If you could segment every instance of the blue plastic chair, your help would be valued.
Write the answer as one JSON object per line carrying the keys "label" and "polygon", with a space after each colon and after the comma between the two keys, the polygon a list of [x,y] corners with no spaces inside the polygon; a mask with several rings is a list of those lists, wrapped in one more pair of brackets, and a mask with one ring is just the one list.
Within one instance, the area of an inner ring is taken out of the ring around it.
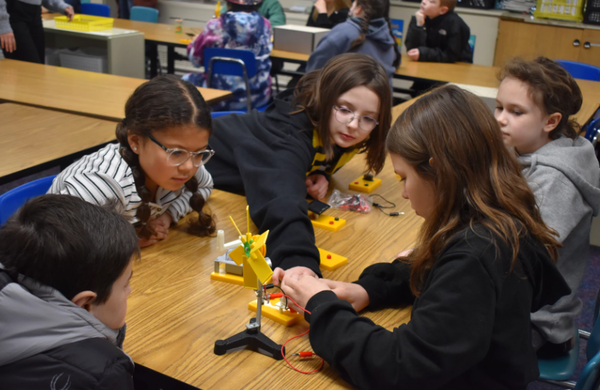
{"label": "blue plastic chair", "polygon": [[140,21],[154,23],[158,23],[159,11],[153,8],[140,6],[133,6],[130,11],[130,20],[135,21]]}
{"label": "blue plastic chair", "polygon": [[[538,364],[540,372],[540,380],[566,388],[572,388],[576,390],[585,390],[598,389],[600,385],[600,321],[596,310],[593,329],[591,333],[582,330],[576,331],[576,341],[575,346],[566,356],[553,359],[538,359]],[[567,381],[568,378],[573,375],[578,358],[579,352],[579,337],[588,339],[586,350],[586,354],[588,361],[577,382]],[[600,289],[596,301],[596,309],[600,301]]]}
{"label": "blue plastic chair", "polygon": [[81,13],[83,14],[104,17],[110,17],[110,8],[108,5],[102,4],[88,3],[84,3],[86,4],[81,4]]}
{"label": "blue plastic chair", "polygon": [[587,139],[591,142],[594,147],[597,145],[599,136],[600,136],[600,117],[599,117],[595,119],[588,125],[585,137]]}
{"label": "blue plastic chair", "polygon": [[0,196],[0,225],[4,224],[8,218],[22,206],[28,199],[45,194],[51,186],[52,182],[56,175],[52,175],[52,176],[41,178],[25,184],[11,190]]}
{"label": "blue plastic chair", "polygon": [[[204,51],[204,66],[206,73],[207,87],[210,87],[213,74],[220,74],[237,76],[241,76],[244,80],[246,86],[247,102],[247,110],[249,113],[252,109],[252,101],[249,80],[256,76],[257,71],[255,54],[251,51],[247,50],[218,48],[206,48]],[[268,105],[256,108],[259,111],[264,111]]]}
{"label": "blue plastic chair", "polygon": [[239,111],[214,111],[216,112],[211,112],[211,116],[213,119],[216,118],[231,114],[244,114],[247,112]]}
{"label": "blue plastic chair", "polygon": [[595,81],[600,81],[600,67],[598,67],[578,62],[563,60],[555,60],[558,64],[570,73],[573,78]]}

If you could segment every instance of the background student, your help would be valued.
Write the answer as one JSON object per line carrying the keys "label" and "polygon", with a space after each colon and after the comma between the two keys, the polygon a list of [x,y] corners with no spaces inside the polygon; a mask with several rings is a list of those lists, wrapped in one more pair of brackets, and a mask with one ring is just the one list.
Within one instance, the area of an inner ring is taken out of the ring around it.
{"label": "background student", "polygon": [[591,143],[578,135],[579,127],[571,117],[579,111],[582,103],[581,92],[575,80],[555,62],[544,57],[528,62],[518,59],[507,64],[502,72],[495,114],[499,124],[505,144],[514,148],[526,179],[534,194],[543,219],[547,225],[558,233],[558,240],[561,244],[557,266],[571,289],[571,294],[562,298],[553,305],[544,307],[531,315],[534,326],[534,343],[540,354],[566,352],[572,348],[575,329],[574,319],[581,312],[582,302],[576,295],[589,258],[590,233],[593,216],[597,216],[600,209],[600,168]]}
{"label": "background student", "polygon": [[126,220],[116,212],[86,202],[75,197],[63,195],[45,195],[29,201],[0,228],[0,346],[0,381],[3,389],[133,389],[134,364],[130,357],[121,350],[127,306],[127,298],[131,291],[129,281],[132,275],[132,259],[139,256],[138,240],[134,230]]}
{"label": "background student", "polygon": [[317,0],[311,10],[310,15],[307,21],[307,26],[325,28],[331,29],[338,24],[343,23],[348,17],[352,0]]}
{"label": "background student", "polygon": [[[338,282],[285,273],[281,285],[284,291],[312,314],[305,316],[310,323],[310,341],[314,351],[339,372],[344,379],[361,389],[401,388],[418,389],[523,389],[538,376],[537,359],[531,343],[530,312],[567,294],[569,290],[553,263],[558,244],[539,214],[534,197],[521,174],[519,165],[503,145],[497,123],[481,99],[453,85],[435,91],[419,99],[403,113],[393,126],[386,143],[396,172],[404,182],[402,196],[409,199],[416,214],[424,218],[415,249],[407,258],[369,266],[355,283]],[[390,332],[356,313],[364,308],[374,309],[410,304],[413,308],[410,322]]]}
{"label": "background student", "polygon": [[206,165],[215,180],[215,187],[227,191],[245,194],[249,205],[251,218],[261,231],[270,230],[267,244],[269,255],[275,266],[319,276],[319,253],[315,245],[314,231],[308,215],[307,193],[316,199],[324,198],[328,189],[328,176],[334,173],[360,151],[366,154],[366,170],[376,172],[382,169],[385,159],[383,143],[391,121],[391,93],[385,69],[369,56],[349,53],[332,58],[323,69],[306,74],[295,89],[280,93],[265,112],[254,112],[244,115],[229,115],[214,119],[214,132],[209,141],[216,152],[215,157]]}
{"label": "background student", "polygon": [[[253,108],[264,106],[271,101],[271,86],[272,82],[270,74],[271,66],[270,54],[273,47],[271,40],[271,26],[268,20],[257,12],[262,0],[227,0],[228,12],[222,14],[217,18],[210,20],[200,34],[188,46],[188,58],[196,68],[204,66],[204,48],[220,48],[249,50],[255,53],[257,71],[256,75],[249,81]],[[214,106],[214,110],[247,110],[247,95],[245,82],[242,76],[214,74],[211,79],[211,88],[233,91],[233,97]],[[186,75],[182,78],[200,87],[207,87],[206,68],[204,73],[191,73]]]}
{"label": "background student", "polygon": [[43,64],[45,63],[45,38],[41,16],[41,5],[54,12],[64,13],[72,20],[74,13],[73,7],[61,0],[0,0],[0,44],[5,58]]}
{"label": "background student", "polygon": [[[269,21],[272,27],[278,26],[286,24],[286,19],[285,14],[281,5],[278,0],[263,0],[258,9],[257,10],[258,13]],[[226,2],[221,9],[221,14],[225,13],[228,11]]]}
{"label": "background student", "polygon": [[408,56],[414,61],[429,62],[444,62],[448,63],[459,62],[473,63],[473,54],[469,44],[470,30],[468,26],[454,11],[457,0],[422,0],[420,8],[412,18],[408,29],[405,41]]}
{"label": "background student", "polygon": [[400,65],[401,57],[389,23],[389,0],[355,0],[350,11],[351,18],[335,27],[321,39],[316,49],[310,56],[306,69],[310,71],[322,68],[329,59],[339,54],[353,52],[370,55],[383,66],[388,74],[390,85],[392,85],[392,77],[396,69]]}
{"label": "background student", "polygon": [[157,77],[139,86],[128,100],[125,107],[125,118],[117,125],[116,134],[119,144],[110,144],[96,152],[81,159],[65,169],[54,180],[49,193],[74,195],[99,206],[116,200],[120,213],[137,226],[141,247],[151,245],[167,237],[170,225],[192,211],[198,212],[198,219],[190,224],[190,231],[203,237],[215,231],[215,223],[212,217],[203,211],[206,200],[212,192],[213,184],[211,176],[203,166],[214,153],[207,144],[212,130],[210,110],[196,87],[171,75]]}

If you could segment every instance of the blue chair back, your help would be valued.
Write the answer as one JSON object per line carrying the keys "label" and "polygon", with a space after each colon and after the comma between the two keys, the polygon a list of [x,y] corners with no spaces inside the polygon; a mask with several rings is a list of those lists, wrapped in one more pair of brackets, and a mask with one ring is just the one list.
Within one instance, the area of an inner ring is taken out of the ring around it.
{"label": "blue chair back", "polygon": [[257,72],[256,59],[255,54],[250,50],[215,48],[206,48],[204,51],[204,65],[206,72],[207,87],[211,87],[211,79],[213,74],[219,74],[237,76],[241,76],[244,80],[246,86],[247,102],[247,111],[250,112],[252,108],[252,100],[249,80],[255,76]]}
{"label": "blue chair back", "polygon": [[[208,69],[212,59],[212,72],[215,74],[231,75],[244,77],[243,67],[245,67],[248,78],[251,78],[255,76],[257,71],[255,54],[249,50],[218,48],[206,48],[204,51],[204,65],[205,69]],[[239,61],[229,61],[233,59]]]}
{"label": "blue chair back", "polygon": [[563,60],[555,60],[558,64],[570,73],[572,77],[580,79],[595,81],[600,81],[600,67],[598,67],[578,62]]}
{"label": "blue chair back", "polygon": [[108,5],[102,4],[88,3],[84,3],[86,4],[81,4],[81,13],[83,14],[104,17],[110,17],[110,8]]}
{"label": "blue chair back", "polygon": [[211,118],[216,118],[227,115],[232,114],[245,114],[245,112],[241,111],[214,111],[216,112],[211,112]]}
{"label": "blue chair back", "polygon": [[154,23],[158,23],[159,11],[153,8],[140,6],[133,6],[130,11],[130,20],[135,21],[140,21]]}
{"label": "blue chair back", "polygon": [[51,186],[52,182],[56,175],[46,177],[29,182],[11,190],[0,196],[0,225],[4,224],[8,218],[22,206],[28,199],[45,194]]}
{"label": "blue chair back", "polygon": [[585,138],[589,140],[595,147],[598,142],[598,139],[600,135],[600,117],[599,117],[591,121],[586,130]]}

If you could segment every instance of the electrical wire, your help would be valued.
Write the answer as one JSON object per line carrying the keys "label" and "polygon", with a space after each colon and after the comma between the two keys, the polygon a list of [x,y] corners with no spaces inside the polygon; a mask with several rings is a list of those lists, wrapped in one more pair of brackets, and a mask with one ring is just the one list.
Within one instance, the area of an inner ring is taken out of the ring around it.
{"label": "electrical wire", "polygon": [[373,206],[377,207],[380,211],[386,215],[394,217],[401,215],[405,215],[404,214],[403,212],[390,212],[388,213],[382,209],[387,209],[396,207],[396,204],[386,199],[382,196],[378,194],[374,194],[370,196],[373,197],[379,197],[384,201],[388,203],[388,205],[383,205],[379,203],[373,202]]}
{"label": "electrical wire", "polygon": [[[310,371],[303,371],[295,367],[290,363],[285,355],[285,347],[291,340],[307,335],[310,329],[309,329],[304,332],[289,339],[283,344],[281,348],[281,352],[282,356],[287,364],[293,369],[298,372],[305,374],[309,374],[314,373],[319,371],[323,368],[324,364],[324,359],[320,357],[321,361],[320,365],[317,369]],[[311,313],[299,305],[290,297],[284,294],[284,296],[295,304],[299,308],[310,315]],[[300,352],[298,356],[308,355],[308,353],[304,352]],[[282,292],[283,294],[283,289]]]}

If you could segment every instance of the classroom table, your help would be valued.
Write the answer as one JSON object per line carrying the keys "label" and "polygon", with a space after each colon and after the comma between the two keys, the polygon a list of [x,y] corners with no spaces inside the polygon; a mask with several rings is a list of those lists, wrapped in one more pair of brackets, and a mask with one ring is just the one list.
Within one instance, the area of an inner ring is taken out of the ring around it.
{"label": "classroom table", "polygon": [[[183,27],[182,32],[178,34],[175,30],[176,25],[170,24],[155,23],[136,21],[125,19],[114,18],[113,28],[138,31],[144,35],[145,42],[150,44],[151,50],[149,54],[151,62],[151,69],[150,74],[151,78],[157,75],[157,45],[165,45],[167,48],[167,74],[174,74],[175,50],[176,47],[186,48],[193,35],[199,34],[202,30],[201,28],[193,28]],[[42,19],[47,20],[51,20],[55,17],[61,15],[56,13],[42,14]]]}
{"label": "classroom table", "polygon": [[0,117],[2,121],[0,128],[0,150],[2,150],[2,164],[0,164],[0,185],[48,168],[58,165],[65,167],[77,158],[92,152],[104,145],[115,140],[115,122],[10,103],[0,104]]}
{"label": "classroom table", "polygon": [[[303,375],[293,370],[283,361],[276,361],[259,353],[242,350],[218,356],[213,353],[215,340],[225,339],[244,330],[254,313],[247,310],[248,303],[255,298],[254,292],[241,286],[210,280],[214,259],[224,253],[216,250],[216,238],[200,238],[185,233],[185,222],[181,222],[171,230],[166,240],[142,250],[141,260],[133,262],[134,275],[131,282],[132,292],[128,302],[127,331],[124,349],[137,363],[202,389],[248,389],[265,388],[288,389],[351,389],[350,385],[345,382],[326,364],[321,372],[309,375]],[[320,229],[315,230],[316,243],[321,248],[348,257],[348,264],[331,272],[323,271],[323,277],[346,281],[355,281],[365,267],[376,262],[391,261],[397,253],[413,246],[421,221],[412,210],[409,202],[401,197],[402,185],[398,182],[389,159],[379,177],[383,179],[382,185],[375,192],[396,203],[396,207],[385,211],[405,212],[397,217],[390,217],[377,210],[364,214],[329,209],[326,214],[347,219],[347,224],[336,233]],[[217,228],[225,230],[225,242],[237,239],[237,233],[228,218],[230,214],[245,232],[245,197],[215,190],[207,203],[217,217]],[[279,344],[309,328],[304,320],[288,328],[263,317],[262,332]],[[410,307],[363,313],[368,317],[390,330],[410,320]],[[364,165],[364,157],[359,155],[332,177],[331,186],[348,193],[348,183],[361,175]],[[288,354],[311,349],[306,335],[289,343],[286,348]],[[303,370],[316,369],[320,360],[301,361],[290,357],[294,365]],[[252,224],[253,233],[258,232]]]}
{"label": "classroom table", "polygon": [[[124,107],[127,100],[136,88],[148,80],[64,68],[6,59],[0,59],[0,101],[10,102],[67,112],[114,121],[121,121],[124,116]],[[232,92],[205,88],[198,88],[204,98],[208,104],[213,104],[231,97]]]}

